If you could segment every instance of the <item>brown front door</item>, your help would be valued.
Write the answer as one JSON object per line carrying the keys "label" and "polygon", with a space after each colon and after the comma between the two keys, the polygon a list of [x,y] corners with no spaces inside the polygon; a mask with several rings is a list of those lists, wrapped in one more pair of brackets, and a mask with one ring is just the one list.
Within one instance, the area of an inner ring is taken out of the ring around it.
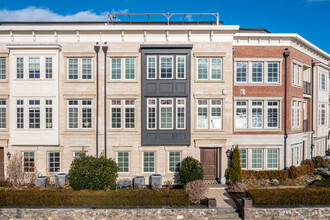
{"label": "brown front door", "polygon": [[0,148],[0,179],[4,179],[4,148]]}
{"label": "brown front door", "polygon": [[204,179],[209,180],[215,180],[217,177],[217,148],[201,148],[201,162],[203,166],[204,174]]}

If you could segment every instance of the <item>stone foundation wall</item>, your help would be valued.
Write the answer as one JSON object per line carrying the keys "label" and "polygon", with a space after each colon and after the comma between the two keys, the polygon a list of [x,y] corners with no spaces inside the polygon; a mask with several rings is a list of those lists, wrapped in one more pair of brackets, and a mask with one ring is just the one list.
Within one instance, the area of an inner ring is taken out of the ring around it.
{"label": "stone foundation wall", "polygon": [[212,219],[212,216],[217,216],[217,209],[207,209],[203,208],[199,209],[179,208],[165,208],[139,209],[135,208],[131,209],[113,209],[115,208],[107,209],[77,208],[58,208],[60,209],[52,208],[0,208],[0,220],[19,219],[49,219],[53,220],[72,219],[78,219],[82,220],[89,219],[118,219],[122,220],[131,219],[194,219]]}
{"label": "stone foundation wall", "polygon": [[305,220],[310,219],[308,220],[330,219],[330,207],[324,207],[326,206],[320,207],[312,206],[310,207],[298,207],[294,208],[290,207],[280,208],[245,208],[244,210],[244,214],[245,220],[256,220],[261,219],[259,220],[272,219],[278,219],[285,220],[283,219],[298,220]]}

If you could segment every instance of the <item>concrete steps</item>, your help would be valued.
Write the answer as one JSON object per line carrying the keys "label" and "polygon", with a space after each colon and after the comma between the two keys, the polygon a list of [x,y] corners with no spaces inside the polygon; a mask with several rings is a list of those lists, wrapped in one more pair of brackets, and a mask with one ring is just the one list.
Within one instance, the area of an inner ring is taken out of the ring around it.
{"label": "concrete steps", "polygon": [[214,217],[215,219],[222,220],[239,220],[243,219],[239,216],[239,211],[233,208],[217,208],[217,213]]}

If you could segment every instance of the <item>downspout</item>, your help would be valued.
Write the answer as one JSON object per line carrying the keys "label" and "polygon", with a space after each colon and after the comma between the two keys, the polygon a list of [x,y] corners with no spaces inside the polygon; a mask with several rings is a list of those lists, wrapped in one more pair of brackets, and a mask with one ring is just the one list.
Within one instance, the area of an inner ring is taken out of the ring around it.
{"label": "downspout", "polygon": [[[99,82],[98,78],[99,72],[98,73],[99,68],[98,66],[99,60],[98,53],[100,49],[100,46],[96,45],[94,48],[96,55],[96,158],[98,158],[98,122],[99,116],[98,118],[99,98]],[[99,42],[95,43],[98,44],[98,43]]]}
{"label": "downspout", "polygon": [[311,116],[312,114],[311,121],[312,128],[311,139],[311,159],[313,159],[313,153],[314,143],[313,139],[314,139],[313,135],[315,134],[314,125],[313,118],[314,120],[314,70],[315,64],[312,59],[312,68],[311,72],[312,76],[312,84],[311,82],[312,90],[312,112]]}
{"label": "downspout", "polygon": [[[106,67],[107,59],[107,54],[108,46],[103,46],[102,45],[102,49],[104,53],[104,155],[106,159],[107,157],[107,122],[106,116],[107,114],[106,108],[107,104],[107,73],[107,65]],[[106,41],[105,44],[106,45]]]}
{"label": "downspout", "polygon": [[288,169],[287,164],[287,140],[288,136],[287,131],[287,74],[287,59],[290,54],[290,52],[288,52],[288,48],[285,48],[284,56],[285,58],[285,88],[284,95],[285,93],[284,108],[284,169]]}

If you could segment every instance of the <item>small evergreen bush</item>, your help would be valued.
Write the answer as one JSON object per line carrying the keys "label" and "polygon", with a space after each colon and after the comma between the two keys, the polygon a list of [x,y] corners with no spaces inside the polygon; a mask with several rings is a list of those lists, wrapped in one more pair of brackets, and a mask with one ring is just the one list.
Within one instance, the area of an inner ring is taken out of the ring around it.
{"label": "small evergreen bush", "polygon": [[190,182],[197,180],[203,180],[204,173],[203,170],[202,164],[197,160],[192,157],[186,157],[186,158],[182,160],[181,167],[179,171],[179,182],[185,185]]}
{"label": "small evergreen bush", "polygon": [[304,165],[308,165],[310,168],[310,173],[314,173],[314,164],[312,160],[308,159],[304,160],[303,163]]}
{"label": "small evergreen bush", "polygon": [[91,156],[86,156],[85,154],[81,154],[80,158],[76,158],[72,163],[69,172],[68,176],[70,185],[74,190],[80,190],[84,189],[91,190],[101,190],[114,189],[116,185],[116,179],[118,176],[118,167],[115,161],[110,158],[110,159],[103,157],[98,158]]}
{"label": "small evergreen bush", "polygon": [[228,177],[232,183],[235,183],[242,180],[242,172],[240,162],[240,156],[238,148],[238,146],[236,146],[233,151],[233,152],[231,156],[231,165],[228,169],[227,173]]}
{"label": "small evergreen bush", "polygon": [[323,156],[316,156],[314,162],[315,169],[316,168],[321,168],[325,166],[325,162],[323,158],[321,157]]}

